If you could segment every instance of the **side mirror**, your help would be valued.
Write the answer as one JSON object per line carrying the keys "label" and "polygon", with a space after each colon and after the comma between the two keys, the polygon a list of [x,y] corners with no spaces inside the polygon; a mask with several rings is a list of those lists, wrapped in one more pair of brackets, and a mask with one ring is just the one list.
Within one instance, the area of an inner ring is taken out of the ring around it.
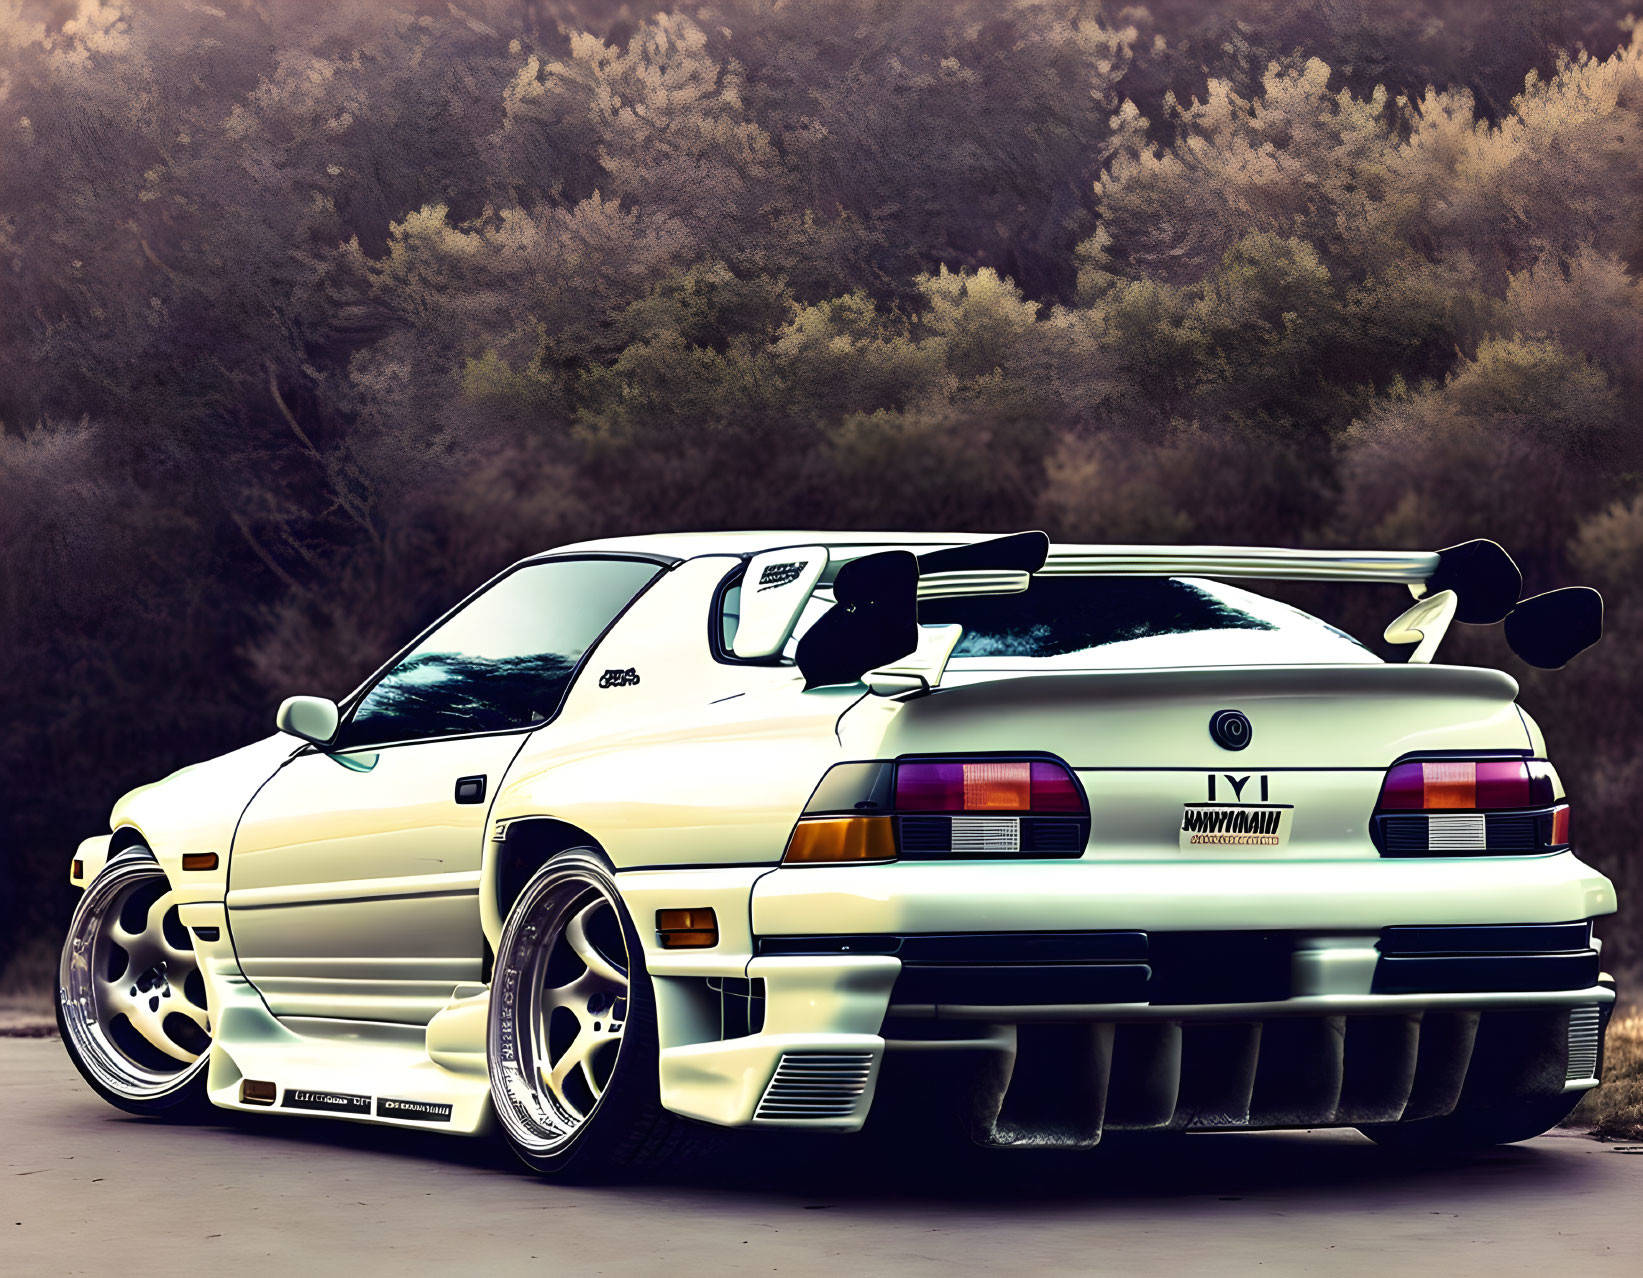
{"label": "side mirror", "polygon": [[279,730],[318,745],[327,745],[335,736],[339,725],[340,713],[337,704],[329,699],[307,696],[289,697],[282,702],[276,714],[276,725]]}

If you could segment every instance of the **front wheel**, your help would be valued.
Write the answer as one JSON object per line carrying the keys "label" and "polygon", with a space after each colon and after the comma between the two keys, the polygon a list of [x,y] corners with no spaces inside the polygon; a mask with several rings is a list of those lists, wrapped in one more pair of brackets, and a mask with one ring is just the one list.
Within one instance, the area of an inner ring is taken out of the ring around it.
{"label": "front wheel", "polygon": [[113,858],[86,889],[73,915],[60,960],[56,1015],[63,1043],[77,1069],[95,1090],[114,1105],[135,1114],[185,1116],[205,1109],[206,1066],[211,1039],[204,983],[188,932],[179,919],[176,897],[162,868],[146,848],[134,847]]}
{"label": "front wheel", "polygon": [[1584,1092],[1569,1092],[1472,1112],[1464,1112],[1405,1123],[1393,1123],[1361,1126],[1358,1131],[1380,1145],[1412,1151],[1435,1153],[1458,1152],[1520,1142],[1544,1134],[1564,1121],[1584,1096]]}
{"label": "front wheel", "polygon": [[529,881],[510,910],[497,949],[492,983],[488,1052],[491,1087],[501,1127],[517,1155],[537,1172],[553,1176],[589,1178],[621,1170],[659,1167],[693,1148],[704,1128],[668,1113],[660,1106],[655,1003],[638,936],[620,898],[610,868],[595,850],[583,847],[556,855]]}

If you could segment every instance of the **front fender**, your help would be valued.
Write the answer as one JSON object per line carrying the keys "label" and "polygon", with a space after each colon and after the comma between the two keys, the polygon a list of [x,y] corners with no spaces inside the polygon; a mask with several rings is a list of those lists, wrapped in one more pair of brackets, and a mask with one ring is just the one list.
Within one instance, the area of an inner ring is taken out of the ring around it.
{"label": "front fender", "polygon": [[112,835],[98,835],[82,840],[76,849],[70,864],[69,880],[72,885],[83,889],[102,869],[109,859]]}
{"label": "front fender", "polygon": [[[233,834],[240,817],[256,792],[298,748],[298,742],[283,733],[178,771],[160,780],[131,790],[115,803],[111,817],[112,836],[103,836],[100,848],[88,849],[89,839],[75,855],[83,861],[83,887],[107,859],[111,839],[120,839],[123,831],[133,831],[157,858],[184,903],[224,900]],[[214,852],[217,861],[211,869],[183,870],[184,855]]]}

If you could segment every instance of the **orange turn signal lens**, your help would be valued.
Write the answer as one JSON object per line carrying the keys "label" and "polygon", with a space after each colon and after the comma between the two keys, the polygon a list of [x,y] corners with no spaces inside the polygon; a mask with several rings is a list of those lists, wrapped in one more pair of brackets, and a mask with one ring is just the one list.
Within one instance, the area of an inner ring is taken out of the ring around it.
{"label": "orange turn signal lens", "polygon": [[277,1085],[271,1081],[243,1079],[240,1088],[240,1099],[242,1103],[262,1105],[274,1105],[277,1095]]}
{"label": "orange turn signal lens", "polygon": [[77,881],[85,878],[85,869],[83,860],[76,858],[71,863],[71,879]]}
{"label": "orange turn signal lens", "polygon": [[715,912],[710,908],[657,910],[656,926],[659,943],[663,949],[708,948],[715,946],[719,940]]}
{"label": "orange turn signal lens", "polygon": [[218,855],[214,852],[184,854],[181,863],[183,871],[208,871],[217,869],[219,861]]}
{"label": "orange turn signal lens", "polygon": [[895,860],[896,852],[892,818],[888,816],[846,817],[803,820],[796,825],[783,858],[784,864],[858,863]]}

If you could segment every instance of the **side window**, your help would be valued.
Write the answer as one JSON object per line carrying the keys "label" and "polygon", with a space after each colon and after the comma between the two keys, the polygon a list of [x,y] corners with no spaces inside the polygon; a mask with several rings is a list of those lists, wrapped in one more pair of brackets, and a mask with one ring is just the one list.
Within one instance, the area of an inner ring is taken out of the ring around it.
{"label": "side window", "polygon": [[720,652],[730,653],[739,626],[742,583],[738,581],[727,589],[721,595],[719,627]]}
{"label": "side window", "polygon": [[621,610],[662,570],[653,563],[610,559],[578,559],[534,563],[510,573],[430,633],[368,691],[338,735],[338,746],[347,747],[527,726],[555,715],[581,658]]}

